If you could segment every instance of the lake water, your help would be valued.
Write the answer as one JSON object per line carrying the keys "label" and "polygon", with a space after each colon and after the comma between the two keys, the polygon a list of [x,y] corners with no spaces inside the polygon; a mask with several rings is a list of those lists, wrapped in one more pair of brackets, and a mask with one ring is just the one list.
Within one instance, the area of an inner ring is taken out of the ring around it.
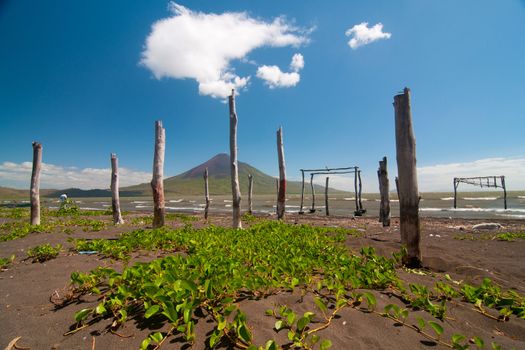
{"label": "lake water", "polygon": [[[508,192],[507,199],[507,210],[504,209],[503,197],[502,193],[490,192],[458,193],[457,209],[453,209],[453,193],[422,193],[420,205],[420,216],[431,217],[497,219],[497,218],[520,219],[525,220],[525,191]],[[175,212],[196,213],[203,212],[205,204],[203,196],[167,196],[165,205],[168,212]],[[329,207],[330,215],[339,216],[353,216],[355,209],[355,200],[352,194],[329,196]],[[152,212],[153,204],[151,197],[121,197],[121,206],[123,211],[137,211]],[[275,215],[276,195],[255,195],[253,201],[253,209],[255,213],[271,215]],[[82,209],[92,209],[103,210],[111,208],[111,198],[73,198]],[[210,213],[226,213],[231,212],[231,196],[221,195],[211,197]],[[367,210],[365,216],[377,217],[379,213],[379,194],[363,194],[362,199],[363,208]],[[286,212],[297,213],[300,208],[300,195],[289,195],[286,204]],[[323,194],[316,196],[315,215],[325,215],[325,198]],[[303,209],[308,215],[312,204],[311,194],[306,194],[304,200]],[[391,202],[391,210],[392,216],[399,216],[399,202],[394,198]],[[58,207],[58,200],[45,199],[42,204],[53,209]],[[247,196],[243,196],[241,204],[243,211],[247,210]]]}

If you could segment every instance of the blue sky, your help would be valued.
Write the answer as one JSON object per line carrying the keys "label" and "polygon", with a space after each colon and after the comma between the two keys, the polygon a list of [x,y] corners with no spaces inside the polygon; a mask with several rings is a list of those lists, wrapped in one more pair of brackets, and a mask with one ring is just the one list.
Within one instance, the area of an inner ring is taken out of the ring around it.
{"label": "blue sky", "polygon": [[[222,95],[232,86],[237,86],[239,158],[272,175],[278,174],[275,134],[279,126],[283,127],[288,178],[299,178],[299,168],[357,166],[363,168],[364,190],[377,192],[376,168],[381,157],[388,156],[391,176],[395,174],[395,152],[393,96],[407,86],[411,89],[421,191],[451,190],[453,176],[506,175],[509,189],[525,189],[525,62],[525,0],[488,1],[423,0],[380,1],[280,1],[136,1],[56,1],[0,0],[0,186],[27,188],[32,140],[43,143],[44,173],[42,187],[109,187],[109,153],[116,152],[124,172],[120,179],[123,185],[147,181],[152,167],[154,120],[163,119],[167,137],[165,175],[176,175],[228,149],[228,111]],[[333,182],[344,189],[345,178]]]}

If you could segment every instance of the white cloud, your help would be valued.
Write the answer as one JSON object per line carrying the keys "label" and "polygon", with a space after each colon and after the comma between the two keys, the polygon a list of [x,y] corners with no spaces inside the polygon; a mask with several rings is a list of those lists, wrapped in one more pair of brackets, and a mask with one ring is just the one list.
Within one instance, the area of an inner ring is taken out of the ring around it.
{"label": "white cloud", "polygon": [[[50,188],[63,189],[72,187],[84,189],[90,189],[97,188],[104,189],[109,188],[111,170],[108,168],[89,168],[79,169],[75,167],[65,167],[46,163],[42,163],[40,179],[42,188]],[[29,188],[32,169],[32,162],[15,163],[11,162],[5,162],[0,164],[0,176],[2,180],[0,185],[4,186],[20,188]],[[151,173],[133,170],[121,167],[119,167],[119,182],[121,187],[147,182],[151,180]]]}
{"label": "white cloud", "polygon": [[346,31],[345,36],[354,36],[348,41],[348,45],[353,49],[356,49],[361,46],[366,45],[378,40],[384,39],[388,39],[391,37],[391,33],[383,32],[383,23],[378,23],[369,29],[368,22],[364,22],[354,26]]}
{"label": "white cloud", "polygon": [[198,81],[200,94],[223,99],[230,95],[232,87],[238,90],[246,87],[250,77],[242,77],[234,73],[231,62],[236,60],[241,61],[254,49],[267,46],[271,47],[298,46],[309,41],[305,34],[299,29],[287,23],[284,18],[280,17],[268,22],[250,17],[246,12],[228,12],[220,14],[196,12],[172,2],[169,7],[173,14],[172,17],[160,20],[153,24],[151,32],[146,41],[145,48],[142,54],[141,63],[152,71],[157,79],[168,77],[179,79],[189,78]]}
{"label": "white cloud", "polygon": [[292,72],[288,73],[281,71],[279,67],[274,65],[270,66],[263,65],[258,68],[257,73],[257,77],[265,81],[265,84],[271,88],[288,87],[292,87],[298,84],[300,80],[300,76],[299,72],[304,66],[304,59],[301,54],[297,53],[292,58],[290,65]]}

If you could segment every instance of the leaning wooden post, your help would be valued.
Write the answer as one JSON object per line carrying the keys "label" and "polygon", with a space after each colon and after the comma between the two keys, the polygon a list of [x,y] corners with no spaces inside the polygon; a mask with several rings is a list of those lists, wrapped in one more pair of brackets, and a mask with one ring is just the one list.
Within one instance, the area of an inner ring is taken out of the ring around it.
{"label": "leaning wooden post", "polygon": [[507,194],[505,182],[505,176],[501,176],[501,180],[502,186],[504,193],[504,209],[507,209]]}
{"label": "leaning wooden post", "polygon": [[315,190],[313,182],[314,174],[315,173],[311,173],[310,183],[312,194],[312,203],[311,207],[310,212],[313,213],[316,211],[315,206]]}
{"label": "leaning wooden post", "polygon": [[361,170],[358,170],[358,190],[359,206],[359,210],[362,215],[365,211],[363,210],[362,199],[362,187],[361,174]]}
{"label": "leaning wooden post", "polygon": [[31,182],[30,191],[31,216],[30,221],[31,225],[40,225],[40,201],[39,197],[40,175],[41,166],[42,158],[42,145],[37,142],[32,142],[33,152],[33,160]]}
{"label": "leaning wooden post", "polygon": [[165,150],[165,130],[162,125],[162,121],[155,121],[155,144],[153,168],[153,176],[151,184],[153,195],[154,209],[153,228],[156,228],[164,226],[165,220],[165,202],[164,197],[163,174],[163,170]]}
{"label": "leaning wooden post", "polygon": [[390,226],[390,210],[389,187],[389,182],[387,168],[387,160],[386,155],[379,163],[379,174],[381,202],[380,203],[380,216],[381,216],[380,220],[383,224],[383,228],[384,227]]}
{"label": "leaning wooden post", "polygon": [[328,195],[329,181],[329,177],[326,177],[325,192],[325,208],[326,216],[329,216],[329,200]]}
{"label": "leaning wooden post", "polygon": [[204,217],[207,221],[208,218],[210,202],[209,191],[208,176],[209,178],[208,169],[207,167],[206,167],[203,175],[205,187],[204,188],[205,196],[205,200]]}
{"label": "leaning wooden post", "polygon": [[279,185],[277,207],[277,219],[283,219],[285,214],[286,186],[285,162],[284,153],[282,127],[280,127],[277,132],[277,149],[278,153],[279,175]]}
{"label": "leaning wooden post", "polygon": [[237,123],[238,121],[235,106],[235,93],[232,88],[232,93],[229,97],[230,135],[230,157],[231,175],[232,197],[232,214],[233,218],[232,223],[233,228],[242,229],[240,201],[241,203],[241,197],[238,173],[237,148]]}
{"label": "leaning wooden post", "polygon": [[118,159],[114,153],[110,154],[111,166],[111,183],[110,187],[112,195],[112,210],[113,220],[114,224],[118,225],[121,224],[125,224],[121,214],[119,194],[119,188],[118,165]]}
{"label": "leaning wooden post", "polygon": [[252,202],[253,184],[253,176],[250,174],[248,174],[248,212],[251,216],[253,213]]}
{"label": "leaning wooden post", "polygon": [[405,88],[403,94],[396,95],[394,99],[396,134],[396,151],[399,180],[399,191],[401,244],[407,247],[407,255],[403,258],[403,262],[406,266],[413,267],[421,267],[420,233],[419,212],[419,196],[417,178],[416,159],[415,138],[412,123],[412,119],[410,101],[410,90]]}
{"label": "leaning wooden post", "polygon": [[301,169],[302,180],[301,193],[301,200],[300,205],[299,214],[304,214],[303,208],[304,200],[304,194],[305,184],[304,171],[305,170]]}

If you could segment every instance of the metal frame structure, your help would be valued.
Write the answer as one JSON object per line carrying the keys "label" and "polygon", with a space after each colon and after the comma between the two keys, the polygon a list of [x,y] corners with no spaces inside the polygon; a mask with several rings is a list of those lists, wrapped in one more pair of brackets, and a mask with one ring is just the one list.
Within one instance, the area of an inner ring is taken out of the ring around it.
{"label": "metal frame structure", "polygon": [[314,188],[313,179],[315,175],[324,175],[347,174],[354,174],[354,182],[355,204],[356,209],[353,214],[356,216],[360,216],[366,212],[366,209],[363,209],[361,195],[362,186],[361,177],[361,170],[356,166],[351,167],[330,168],[318,169],[300,169],[302,177],[301,199],[300,206],[299,214],[304,214],[303,208],[304,204],[305,177],[305,173],[310,173],[310,183],[312,194],[312,206],[310,210],[311,214],[316,211],[315,206],[315,192]]}
{"label": "metal frame structure", "polygon": [[504,209],[507,209],[507,195],[505,181],[505,176],[483,176],[481,177],[474,177],[458,178],[454,178],[454,208],[458,207],[457,206],[457,189],[460,183],[463,183],[481,187],[481,188],[485,187],[490,188],[502,188],[504,193]]}

